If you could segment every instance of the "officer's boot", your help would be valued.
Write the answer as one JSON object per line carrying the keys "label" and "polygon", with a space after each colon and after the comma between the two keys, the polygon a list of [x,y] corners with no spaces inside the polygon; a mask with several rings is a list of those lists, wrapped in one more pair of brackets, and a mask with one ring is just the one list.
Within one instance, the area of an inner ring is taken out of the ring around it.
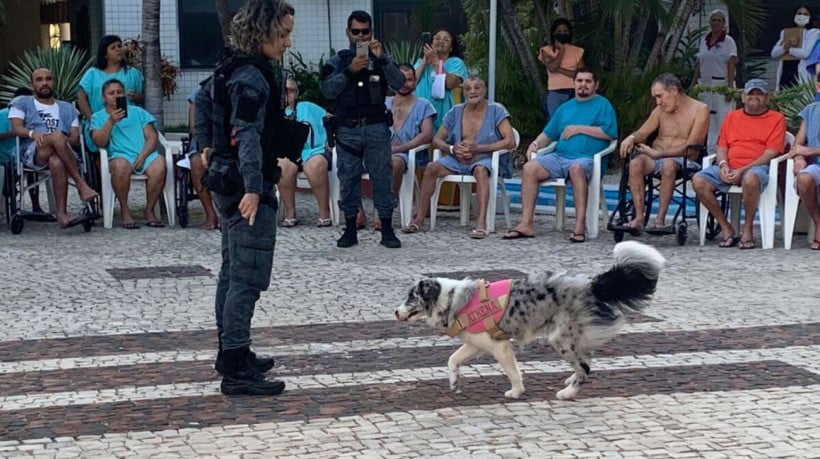
{"label": "officer's boot", "polygon": [[337,247],[344,248],[350,247],[354,245],[358,244],[356,221],[357,217],[355,215],[352,217],[345,216],[345,229],[343,235],[337,241]]}
{"label": "officer's boot", "polygon": [[278,380],[267,380],[263,373],[256,371],[249,361],[250,353],[249,346],[236,349],[227,349],[223,350],[224,370],[221,386],[221,392],[226,395],[278,395],[285,389],[285,383]]}
{"label": "officer's boot", "polygon": [[[258,373],[264,373],[272,369],[275,363],[273,358],[269,357],[261,357],[257,355],[251,350],[249,353],[249,363]],[[217,372],[221,374],[224,372],[224,360],[222,348],[221,336],[219,339],[219,348],[214,367]]]}
{"label": "officer's boot", "polygon": [[400,240],[396,237],[395,233],[392,227],[392,218],[380,218],[381,226],[381,239],[380,244],[388,248],[400,248],[401,244]]}

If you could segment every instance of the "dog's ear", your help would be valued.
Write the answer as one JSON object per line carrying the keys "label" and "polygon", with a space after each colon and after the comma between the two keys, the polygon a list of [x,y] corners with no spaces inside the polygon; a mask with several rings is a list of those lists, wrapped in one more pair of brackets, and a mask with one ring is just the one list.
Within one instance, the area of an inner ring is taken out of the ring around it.
{"label": "dog's ear", "polygon": [[418,285],[418,289],[420,298],[425,301],[433,301],[437,299],[441,292],[441,286],[437,280],[433,279],[425,279],[420,281]]}

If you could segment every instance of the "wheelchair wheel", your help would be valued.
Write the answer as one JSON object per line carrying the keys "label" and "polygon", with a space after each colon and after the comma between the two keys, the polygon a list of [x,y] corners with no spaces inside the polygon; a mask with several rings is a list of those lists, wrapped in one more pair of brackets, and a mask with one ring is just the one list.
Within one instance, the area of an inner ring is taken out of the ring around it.
{"label": "wheelchair wheel", "polygon": [[12,216],[11,223],[11,230],[12,234],[16,235],[21,233],[23,229],[24,225],[24,220],[21,214],[16,214]]}
{"label": "wheelchair wheel", "polygon": [[679,246],[685,245],[688,235],[688,228],[686,222],[683,222],[678,225],[676,237],[677,237],[677,242]]}
{"label": "wheelchair wheel", "polygon": [[187,228],[189,221],[188,202],[189,174],[185,173],[181,173],[177,175],[176,186],[176,211],[180,226],[183,228]]}

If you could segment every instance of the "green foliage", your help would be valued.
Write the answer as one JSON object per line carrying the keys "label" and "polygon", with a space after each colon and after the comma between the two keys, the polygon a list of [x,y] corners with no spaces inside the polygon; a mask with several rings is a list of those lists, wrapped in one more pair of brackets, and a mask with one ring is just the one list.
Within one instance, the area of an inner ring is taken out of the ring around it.
{"label": "green foliage", "polygon": [[521,78],[522,69],[518,60],[510,53],[499,53],[497,58],[496,77],[496,101],[504,105],[511,114],[513,125],[525,139],[534,138],[541,132],[545,124],[545,118],[542,101],[542,93],[533,91],[526,79]]}
{"label": "green foliage", "polygon": [[[325,110],[332,111],[333,107],[333,101],[326,100],[322,95],[320,85],[320,71],[324,64],[324,54],[319,60],[318,64],[308,63],[299,52],[290,52],[289,61],[289,76],[297,82],[300,94],[300,99],[312,102],[325,108]],[[330,55],[334,54],[332,50]]]}
{"label": "green foliage", "polygon": [[31,87],[31,73],[37,68],[47,68],[51,70],[54,80],[54,93],[56,98],[71,102],[76,100],[80,80],[85,72],[92,64],[92,58],[87,56],[84,51],[67,47],[62,47],[58,49],[42,48],[26,51],[16,63],[10,63],[7,72],[0,79],[0,101],[7,102],[19,87]]}
{"label": "green foliage", "polygon": [[778,91],[771,93],[769,100],[769,105],[782,113],[786,116],[788,127],[791,132],[796,133],[800,126],[801,120],[799,113],[807,106],[815,101],[816,88],[814,82],[806,82],[801,84],[782,89]]}
{"label": "green foliage", "polygon": [[422,49],[420,43],[405,41],[399,41],[397,42],[389,42],[385,44],[385,49],[388,55],[392,57],[397,64],[408,64],[413,65],[422,55]]}

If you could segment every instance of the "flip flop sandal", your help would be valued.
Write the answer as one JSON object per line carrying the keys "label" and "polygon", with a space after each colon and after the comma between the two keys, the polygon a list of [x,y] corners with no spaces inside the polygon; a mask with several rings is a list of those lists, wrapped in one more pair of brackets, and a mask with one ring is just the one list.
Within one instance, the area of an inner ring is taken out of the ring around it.
{"label": "flip flop sandal", "polygon": [[121,227],[128,230],[132,230],[139,229],[140,227],[140,225],[135,222],[130,222],[132,223],[123,223],[122,222]]}
{"label": "flip flop sandal", "polygon": [[809,249],[813,251],[820,251],[820,240],[815,239],[810,245]]}
{"label": "flip flop sandal", "polygon": [[723,248],[729,248],[737,246],[740,241],[741,238],[736,236],[732,236],[726,238],[718,244],[718,247]]}
{"label": "flip flop sandal", "polygon": [[534,238],[534,235],[525,234],[520,231],[516,230],[512,229],[514,230],[510,230],[502,236],[502,239],[509,240],[524,238]]}
{"label": "flip flop sandal", "polygon": [[328,227],[332,226],[332,221],[329,217],[328,219],[318,218],[316,227]]}
{"label": "flip flop sandal", "polygon": [[297,226],[299,224],[299,220],[296,218],[285,218],[281,223],[281,227],[289,228]]}
{"label": "flip flop sandal", "polygon": [[746,241],[740,241],[738,247],[741,250],[746,250],[753,249],[755,248],[755,244],[753,240],[748,240]]}
{"label": "flip flop sandal", "polygon": [[579,234],[573,233],[569,239],[570,243],[582,243],[586,242],[586,238],[585,234]]}
{"label": "flip flop sandal", "polygon": [[475,229],[471,231],[470,236],[471,239],[483,239],[487,237],[489,233],[484,229],[482,229],[478,228],[480,229]]}
{"label": "flip flop sandal", "polygon": [[149,221],[145,223],[147,227],[156,228],[161,228],[165,227],[165,224],[160,221]]}
{"label": "flip flop sandal", "polygon": [[402,233],[407,234],[411,234],[418,233],[423,231],[418,225],[414,223],[411,223],[401,230]]}

